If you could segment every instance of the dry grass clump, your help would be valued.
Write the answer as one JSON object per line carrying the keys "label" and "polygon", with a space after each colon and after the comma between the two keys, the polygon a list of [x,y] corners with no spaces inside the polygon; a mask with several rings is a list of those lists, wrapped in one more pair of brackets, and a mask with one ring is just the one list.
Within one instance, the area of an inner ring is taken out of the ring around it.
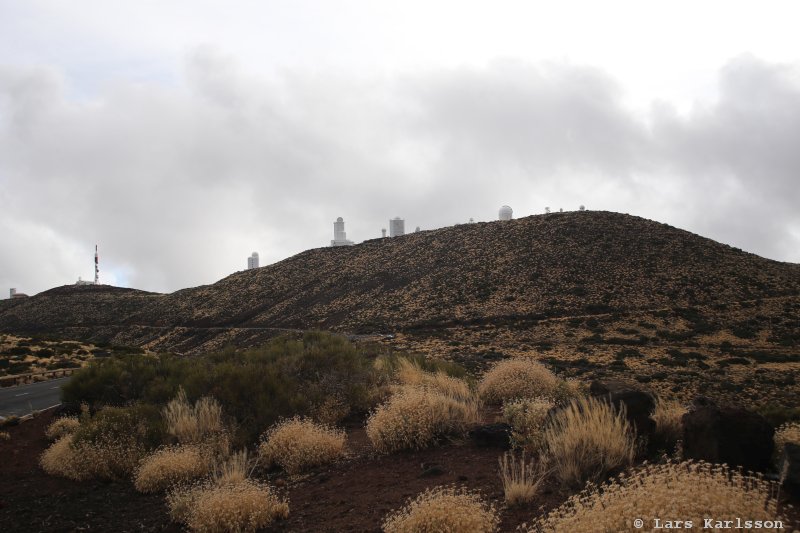
{"label": "dry grass clump", "polygon": [[555,473],[563,484],[574,487],[581,487],[588,481],[597,481],[610,472],[631,464],[635,455],[635,433],[626,419],[624,410],[617,411],[609,403],[590,397],[582,397],[574,401],[554,414],[544,431],[545,446]]}
{"label": "dry grass clump", "polygon": [[277,464],[290,474],[296,474],[317,466],[330,463],[344,456],[346,452],[345,447],[345,432],[317,423],[309,419],[296,417],[277,424],[270,428],[262,437],[262,441],[259,447],[259,457],[267,465]]}
{"label": "dry grass clump", "polygon": [[409,502],[402,508],[388,515],[383,521],[382,528],[385,533],[487,533],[496,531],[499,524],[499,517],[493,505],[485,503],[477,493],[470,492],[465,489],[450,486],[428,489]]}
{"label": "dry grass clump", "polygon": [[478,389],[480,395],[486,403],[497,405],[509,400],[520,398],[548,397],[561,404],[580,394],[579,385],[576,381],[565,381],[559,378],[540,362],[529,358],[518,357],[497,362],[485,373],[479,384]]}
{"label": "dry grass clump", "polygon": [[70,435],[65,435],[59,439],[45,450],[39,460],[40,465],[45,472],[51,475],[69,478],[78,481],[88,479],[92,477],[92,467],[86,454],[76,449],[73,445],[74,436]]}
{"label": "dry grass clump", "polygon": [[467,382],[462,379],[450,376],[443,371],[429,372],[425,371],[414,361],[402,357],[398,362],[398,366],[395,375],[400,384],[428,388],[452,398],[462,401],[470,401],[474,398],[474,394]]}
{"label": "dry grass clump", "polygon": [[500,471],[506,503],[511,506],[521,505],[531,502],[539,493],[547,476],[544,461],[540,460],[538,463],[528,462],[524,452],[518,457],[507,451],[499,460]]}
{"label": "dry grass clump", "polygon": [[161,491],[177,484],[184,483],[202,477],[208,473],[211,467],[209,460],[212,454],[207,448],[196,445],[178,445],[159,449],[142,460],[134,474],[134,485],[137,490],[144,493],[149,493]]}
{"label": "dry grass clump", "polygon": [[656,423],[656,434],[664,443],[675,444],[682,436],[682,417],[687,411],[686,407],[674,400],[665,400],[659,397],[656,402],[655,408],[651,416]]}
{"label": "dry grass clump", "polygon": [[383,453],[387,453],[404,449],[421,449],[432,445],[441,437],[463,434],[471,423],[478,421],[478,406],[475,400],[462,401],[428,388],[406,386],[400,389],[374,411],[368,419],[366,427],[367,434],[375,449]]}
{"label": "dry grass clump", "polygon": [[168,403],[163,412],[167,427],[167,432],[177,438],[179,442],[185,444],[200,443],[210,435],[224,431],[224,426],[222,420],[222,409],[219,403],[215,399],[208,397],[201,398],[193,405],[189,403],[184,390],[181,388],[176,397]]}
{"label": "dry grass clump", "polygon": [[549,398],[538,397],[540,398],[521,398],[503,403],[503,419],[512,426],[511,443],[513,447],[531,452],[539,451],[544,443],[544,427],[549,411],[555,406]]}
{"label": "dry grass clump", "polygon": [[66,435],[74,433],[80,426],[80,422],[77,417],[65,417],[54,420],[46,429],[45,434],[51,441],[57,440]]}
{"label": "dry grass clump", "polygon": [[40,464],[47,474],[64,477],[75,480],[84,480],[93,478],[118,479],[124,479],[133,471],[146,452],[134,438],[121,439],[109,436],[102,437],[92,442],[82,441],[76,442],[73,434],[69,434],[62,437],[44,451],[40,459]]}
{"label": "dry grass clump", "polygon": [[[593,533],[599,531],[630,532],[642,531],[633,525],[634,518],[644,520],[644,530],[654,529],[658,518],[663,526],[666,520],[692,521],[692,528],[680,526],[681,530],[701,531],[710,529],[704,527],[704,519],[723,520],[743,520],[762,521],[762,527],[773,531],[773,525],[763,524],[767,521],[783,521],[784,527],[789,526],[789,521],[780,517],[776,496],[778,485],[758,477],[746,476],[725,466],[690,462],[648,465],[626,476],[622,476],[601,487],[592,486],[587,490],[573,496],[561,506],[535,522],[529,532],[544,533]],[[751,525],[748,531],[759,527]]]}
{"label": "dry grass clump", "polygon": [[277,497],[267,484],[247,478],[249,464],[246,452],[234,454],[224,463],[217,466],[211,479],[199,484],[181,487],[169,493],[167,499],[170,515],[174,521],[186,524],[190,530],[210,533],[237,532],[252,532],[265,527],[277,518],[287,518],[289,511],[288,504]]}
{"label": "dry grass clump", "polygon": [[6,431],[2,431],[1,433],[0,431],[0,440],[2,440],[9,441],[11,438],[10,434]]}

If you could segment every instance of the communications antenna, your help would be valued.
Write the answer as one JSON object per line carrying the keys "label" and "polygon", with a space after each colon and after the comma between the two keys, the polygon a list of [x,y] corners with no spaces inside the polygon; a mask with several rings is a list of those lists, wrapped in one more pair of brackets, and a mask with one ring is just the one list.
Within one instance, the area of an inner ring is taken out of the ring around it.
{"label": "communications antenna", "polygon": [[97,285],[99,284],[99,264],[98,247],[96,243],[95,256],[94,260],[95,262],[95,271],[94,284]]}

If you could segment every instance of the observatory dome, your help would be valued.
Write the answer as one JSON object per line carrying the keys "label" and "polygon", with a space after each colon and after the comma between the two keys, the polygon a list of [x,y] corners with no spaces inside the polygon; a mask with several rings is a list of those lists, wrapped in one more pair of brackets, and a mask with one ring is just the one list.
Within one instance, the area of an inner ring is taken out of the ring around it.
{"label": "observatory dome", "polygon": [[506,205],[503,205],[499,210],[499,214],[498,216],[499,220],[511,220],[513,217],[513,212],[512,208]]}

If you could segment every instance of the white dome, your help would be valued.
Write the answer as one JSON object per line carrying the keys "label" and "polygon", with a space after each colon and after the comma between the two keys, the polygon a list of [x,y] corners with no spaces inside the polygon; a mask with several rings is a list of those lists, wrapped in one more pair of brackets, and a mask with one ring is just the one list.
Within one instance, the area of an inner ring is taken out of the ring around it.
{"label": "white dome", "polygon": [[513,212],[512,208],[506,205],[503,205],[499,210],[499,214],[498,216],[499,220],[511,220],[513,217]]}

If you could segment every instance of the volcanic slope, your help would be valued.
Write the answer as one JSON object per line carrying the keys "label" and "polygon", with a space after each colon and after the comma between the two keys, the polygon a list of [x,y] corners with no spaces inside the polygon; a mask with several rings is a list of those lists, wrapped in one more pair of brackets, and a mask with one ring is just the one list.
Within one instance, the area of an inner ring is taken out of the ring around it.
{"label": "volcanic slope", "polygon": [[97,287],[60,287],[23,300],[5,301],[0,309],[0,331],[51,331],[68,328],[134,327],[183,328],[249,327],[306,329],[317,328],[354,332],[380,332],[463,324],[484,324],[518,318],[542,318],[713,304],[800,294],[800,265],[769,260],[670,226],[634,216],[608,212],[585,211],[532,216],[515,220],[460,225],[393,238],[371,240],[355,246],[313,249],[263,268],[238,272],[210,285],[182,290],[166,295]]}

